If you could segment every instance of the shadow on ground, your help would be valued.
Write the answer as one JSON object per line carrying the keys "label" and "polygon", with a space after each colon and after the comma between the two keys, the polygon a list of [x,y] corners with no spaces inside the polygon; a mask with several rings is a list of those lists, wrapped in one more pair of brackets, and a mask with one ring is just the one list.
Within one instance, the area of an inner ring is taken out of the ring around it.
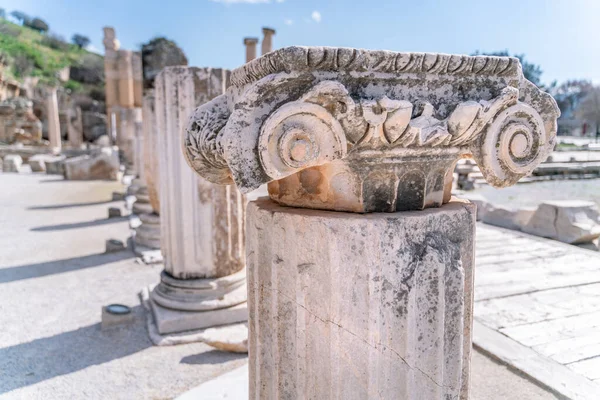
{"label": "shadow on ground", "polygon": [[38,232],[53,231],[73,229],[84,228],[94,226],[104,225],[128,220],[128,217],[124,216],[125,217],[106,218],[74,223],[61,224],[36,227],[29,229],[32,231]]}
{"label": "shadow on ground", "polygon": [[180,363],[183,364],[197,365],[214,364],[219,364],[248,357],[247,354],[234,353],[230,353],[221,351],[215,349],[205,352],[188,356],[181,359]]}
{"label": "shadow on ground", "polygon": [[5,393],[23,387],[35,384],[55,377],[72,373],[94,365],[98,365],[136,353],[152,346],[146,331],[144,310],[140,305],[132,308],[135,315],[135,322],[131,325],[120,327],[115,327],[102,331],[99,324],[90,325],[75,330],[17,345],[0,349],[0,393]]}
{"label": "shadow on ground", "polygon": [[88,268],[96,267],[126,259],[134,258],[133,252],[127,251],[121,251],[114,253],[101,253],[71,258],[39,263],[4,268],[0,269],[0,284],[27,279],[68,272]]}
{"label": "shadow on ground", "polygon": [[69,208],[78,207],[91,206],[107,204],[114,202],[114,200],[104,200],[106,201],[86,202],[77,203],[63,204],[57,204],[41,206],[34,206],[26,208],[29,210],[51,210]]}

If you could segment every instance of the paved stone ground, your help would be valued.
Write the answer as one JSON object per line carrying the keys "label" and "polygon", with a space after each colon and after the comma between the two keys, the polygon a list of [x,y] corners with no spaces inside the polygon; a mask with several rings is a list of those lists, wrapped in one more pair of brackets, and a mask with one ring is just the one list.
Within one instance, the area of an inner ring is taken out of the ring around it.
{"label": "paved stone ground", "polygon": [[504,206],[513,208],[530,207],[535,207],[545,200],[570,200],[575,199],[593,201],[600,207],[600,179],[587,179],[585,180],[562,180],[525,183],[518,184],[507,188],[499,189],[486,185],[472,191],[466,192],[483,196],[486,200],[494,205]]}
{"label": "paved stone ground", "polygon": [[480,224],[477,229],[475,291],[475,318],[484,325],[521,344],[597,384],[592,387],[600,397],[600,253],[582,249],[550,240],[537,238],[522,233]]}
{"label": "paved stone ground", "polygon": [[[106,219],[108,206],[122,206],[123,202],[111,202],[111,192],[125,190],[120,184],[109,182],[65,182],[59,177],[40,174],[0,174],[0,366],[0,399],[171,399],[199,385],[245,364],[247,357],[219,352],[203,344],[193,344],[168,347],[153,347],[146,332],[145,317],[136,294],[141,288],[157,281],[161,267],[138,264],[130,251],[108,254],[103,254],[105,240],[111,238],[126,240],[129,235],[127,219]],[[547,400],[559,398],[479,352],[473,352],[472,400],[501,400],[508,399]],[[130,326],[101,331],[99,326],[101,307],[111,303],[122,303],[133,307],[136,321]]]}
{"label": "paved stone ground", "polygon": [[[110,202],[112,190],[124,191],[120,184],[109,182],[65,182],[59,177],[40,174],[0,174],[0,399],[170,399],[209,379],[213,378],[245,363],[246,357],[219,352],[204,344],[195,344],[167,347],[154,347],[149,340],[145,325],[145,316],[136,294],[141,288],[158,280],[161,267],[138,264],[130,251],[103,255],[105,240],[111,238],[126,240],[129,235],[127,219],[106,219],[108,206],[122,206],[124,202]],[[99,326],[102,305],[121,303],[134,307],[135,321],[131,326],[101,331]]]}

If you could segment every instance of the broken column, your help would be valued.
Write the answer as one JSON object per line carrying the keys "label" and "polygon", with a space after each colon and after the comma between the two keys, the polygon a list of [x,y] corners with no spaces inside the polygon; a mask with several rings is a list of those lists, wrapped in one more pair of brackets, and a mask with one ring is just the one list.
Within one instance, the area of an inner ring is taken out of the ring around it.
{"label": "broken column", "polygon": [[261,54],[264,55],[272,51],[272,38],[275,34],[276,32],[274,29],[265,27],[262,29],[263,33],[263,39],[261,45]]}
{"label": "broken column", "polygon": [[62,144],[61,141],[61,136],[59,118],[59,112],[57,96],[57,87],[52,87],[48,89],[46,101],[47,113],[47,118],[48,136],[50,144],[50,147],[54,153],[60,153]]}
{"label": "broken column", "polygon": [[245,259],[244,252],[244,213],[245,199],[235,188],[214,185],[199,177],[189,168],[181,154],[184,129],[194,108],[224,93],[228,71],[220,69],[182,67],[167,67],[157,77],[155,83],[156,129],[160,134],[159,152],[160,184],[160,203],[161,247],[163,253],[165,268],[161,275],[161,282],[151,291],[152,309],[159,332],[164,334],[233,323],[247,320]]}
{"label": "broken column", "polygon": [[257,51],[256,46],[258,42],[258,38],[244,38],[244,44],[246,47],[246,63],[255,59],[257,55]]}
{"label": "broken column", "polygon": [[250,378],[250,399],[310,398],[321,399],[468,399],[469,387],[473,294],[473,245],[475,229],[475,205],[451,198],[449,180],[456,160],[472,155],[489,183],[499,188],[513,184],[545,159],[554,146],[558,109],[554,100],[525,79],[516,58],[390,52],[351,49],[290,47],[272,52],[232,72],[229,91],[198,108],[190,121],[183,148],[190,167],[215,184],[235,184],[244,194],[269,181],[269,198],[248,204],[247,236]]}

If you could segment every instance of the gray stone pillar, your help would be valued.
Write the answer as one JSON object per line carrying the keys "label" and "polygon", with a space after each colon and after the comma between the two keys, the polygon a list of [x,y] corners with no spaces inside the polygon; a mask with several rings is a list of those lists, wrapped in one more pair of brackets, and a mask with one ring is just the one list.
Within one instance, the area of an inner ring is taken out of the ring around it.
{"label": "gray stone pillar", "polygon": [[67,127],[68,143],[71,148],[81,148],[83,144],[83,131],[82,112],[80,107],[67,109]]}
{"label": "gray stone pillar", "polygon": [[127,166],[132,169],[129,173],[135,174],[135,147],[136,127],[140,116],[141,110],[137,108],[120,108],[118,115],[119,128],[117,131],[116,143],[119,148],[120,153]]}
{"label": "gray stone pillar", "polygon": [[244,217],[245,199],[235,188],[215,185],[199,177],[190,169],[181,153],[184,129],[195,107],[208,101],[224,92],[228,71],[220,69],[181,67],[166,67],[155,79],[156,113],[156,128],[159,133],[160,205],[161,248],[165,262],[165,268],[161,276],[161,281],[151,293],[152,307],[159,332],[168,333],[209,327],[247,320],[245,263],[244,250]]}
{"label": "gray stone pillar", "polygon": [[276,32],[274,29],[265,27],[262,29],[263,33],[263,39],[261,45],[261,54],[264,55],[272,51],[272,38],[275,34]]}
{"label": "gray stone pillar", "polygon": [[258,42],[258,38],[244,38],[244,44],[246,47],[246,63],[255,59],[257,55],[257,51],[256,47]]}
{"label": "gray stone pillar", "polygon": [[49,139],[51,148],[54,153],[60,153],[62,147],[60,127],[59,117],[59,113],[57,95],[57,88],[49,88],[48,91],[46,101],[47,112],[48,134]]}
{"label": "gray stone pillar", "polygon": [[300,399],[468,399],[473,297],[473,247],[476,207],[465,202],[451,201],[449,179],[457,159],[473,156],[489,183],[498,187],[509,186],[533,170],[553,149],[559,112],[554,99],[525,80],[517,58],[391,52],[351,49],[290,47],[274,51],[233,71],[227,93],[198,108],[190,121],[183,149],[190,166],[206,179],[219,184],[235,184],[245,193],[269,182],[269,198],[248,205],[247,249],[249,305],[250,400]]}

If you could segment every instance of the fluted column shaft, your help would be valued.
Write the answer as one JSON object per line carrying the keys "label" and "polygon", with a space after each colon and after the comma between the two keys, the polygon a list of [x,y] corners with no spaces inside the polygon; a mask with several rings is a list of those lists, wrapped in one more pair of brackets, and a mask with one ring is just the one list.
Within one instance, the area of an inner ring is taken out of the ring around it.
{"label": "fluted column shaft", "polygon": [[[167,67],[157,77],[155,83],[155,95],[156,125],[159,133],[160,205],[161,244],[165,267],[160,283],[152,293],[153,300],[161,306],[178,310],[198,311],[198,320],[168,327],[162,325],[162,331],[198,328],[247,320],[247,310],[236,306],[246,302],[244,230],[244,218],[245,198],[235,188],[215,185],[200,178],[187,164],[182,153],[183,131],[194,108],[225,92],[228,71],[220,69],[181,67]],[[161,318],[155,306],[155,314],[161,331]]]}

